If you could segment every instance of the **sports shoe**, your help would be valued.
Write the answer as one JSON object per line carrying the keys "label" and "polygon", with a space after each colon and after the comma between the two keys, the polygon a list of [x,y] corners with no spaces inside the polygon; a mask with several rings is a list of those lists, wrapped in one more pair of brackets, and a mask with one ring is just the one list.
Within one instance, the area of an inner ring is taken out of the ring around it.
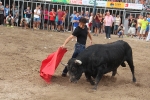
{"label": "sports shoe", "polygon": [[110,37],[109,39],[111,39]]}

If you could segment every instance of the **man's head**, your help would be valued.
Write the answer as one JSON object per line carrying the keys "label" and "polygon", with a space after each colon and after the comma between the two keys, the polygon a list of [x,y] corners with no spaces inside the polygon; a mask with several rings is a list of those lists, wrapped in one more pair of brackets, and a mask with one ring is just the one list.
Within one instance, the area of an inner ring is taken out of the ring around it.
{"label": "man's head", "polygon": [[109,10],[108,12],[107,10],[106,15],[109,16],[110,14]]}
{"label": "man's head", "polygon": [[118,18],[121,16],[117,15],[117,19]]}
{"label": "man's head", "polygon": [[6,8],[9,8],[9,6],[10,5],[6,4]]}
{"label": "man's head", "polygon": [[145,22],[147,19],[146,15],[144,18]]}
{"label": "man's head", "polygon": [[84,13],[87,15],[90,13],[87,11]]}
{"label": "man's head", "polygon": [[76,14],[76,11],[73,11],[73,14]]}
{"label": "man's head", "polygon": [[0,0],[0,5],[2,5],[2,2]]}
{"label": "man's head", "polygon": [[60,7],[58,10],[58,11],[62,11]]}
{"label": "man's head", "polygon": [[79,12],[78,13],[77,11],[76,16],[79,17]]}
{"label": "man's head", "polygon": [[52,8],[53,13],[54,12],[54,8]]}
{"label": "man's head", "polygon": [[11,17],[11,13],[10,12],[9,17]]}
{"label": "man's head", "polygon": [[27,9],[30,10],[30,7],[28,5]]}
{"label": "man's head", "polygon": [[133,17],[134,16],[130,15],[130,19],[133,19]]}
{"label": "man's head", "polygon": [[79,27],[83,29],[84,29],[85,25],[86,25],[86,21],[87,21],[83,16],[81,19],[80,17],[79,23]]}
{"label": "man's head", "polygon": [[82,62],[81,61],[74,58],[71,58],[68,62],[67,68],[68,68],[70,79],[71,82],[77,82],[80,78],[83,72],[82,67]]}

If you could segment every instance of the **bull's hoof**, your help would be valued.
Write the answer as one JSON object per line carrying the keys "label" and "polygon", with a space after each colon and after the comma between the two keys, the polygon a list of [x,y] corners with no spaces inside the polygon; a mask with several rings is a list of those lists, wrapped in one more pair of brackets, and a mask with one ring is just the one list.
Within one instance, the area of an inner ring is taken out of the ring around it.
{"label": "bull's hoof", "polygon": [[126,64],[124,63],[121,64],[122,67],[126,67]]}
{"label": "bull's hoof", "polygon": [[97,86],[94,86],[92,89],[96,91],[97,90]]}
{"label": "bull's hoof", "polygon": [[133,78],[133,82],[135,83],[136,82],[136,78]]}
{"label": "bull's hoof", "polygon": [[93,82],[89,82],[92,84],[90,85],[95,85],[95,83]]}

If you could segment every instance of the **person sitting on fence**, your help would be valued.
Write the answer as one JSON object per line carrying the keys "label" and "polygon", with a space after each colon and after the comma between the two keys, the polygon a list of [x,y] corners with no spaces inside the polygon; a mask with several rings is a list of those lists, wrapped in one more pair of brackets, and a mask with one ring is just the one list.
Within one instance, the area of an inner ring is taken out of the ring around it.
{"label": "person sitting on fence", "polygon": [[25,18],[26,23],[25,28],[28,28],[30,21],[31,23],[31,18],[32,10],[31,12],[30,7],[26,7],[28,8],[24,10]]}
{"label": "person sitting on fence", "polygon": [[26,22],[25,18],[22,18],[20,22],[20,25],[21,27],[26,29],[27,22]]}
{"label": "person sitting on fence", "polygon": [[119,39],[122,35],[122,39],[123,37],[125,28],[122,23],[118,28],[118,33]]}
{"label": "person sitting on fence", "polygon": [[6,17],[6,22],[7,28],[9,26],[13,27],[13,18],[10,13],[9,16]]}

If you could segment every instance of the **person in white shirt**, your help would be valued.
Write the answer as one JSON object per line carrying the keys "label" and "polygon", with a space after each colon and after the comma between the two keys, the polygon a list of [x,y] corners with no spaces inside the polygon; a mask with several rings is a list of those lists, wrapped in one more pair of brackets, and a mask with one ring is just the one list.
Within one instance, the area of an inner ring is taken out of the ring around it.
{"label": "person in white shirt", "polygon": [[88,24],[90,31],[91,29],[91,28],[93,20],[93,14],[92,12],[89,20],[89,24]]}
{"label": "person in white shirt", "polygon": [[114,26],[114,34],[118,34],[117,33],[118,28],[121,23],[121,19],[119,15],[117,15],[116,19],[115,17]]}
{"label": "person in white shirt", "polygon": [[36,9],[34,11],[34,19],[33,28],[35,29],[39,29],[39,27],[41,20],[41,13],[39,5],[37,8],[36,6]]}

